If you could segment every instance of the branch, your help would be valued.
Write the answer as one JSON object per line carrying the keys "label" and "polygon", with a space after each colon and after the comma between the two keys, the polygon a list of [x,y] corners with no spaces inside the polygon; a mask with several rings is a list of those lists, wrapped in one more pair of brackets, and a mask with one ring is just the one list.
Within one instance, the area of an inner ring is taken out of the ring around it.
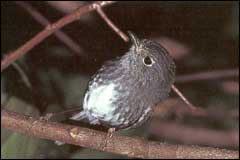
{"label": "branch", "polygon": [[2,109],[1,110],[1,125],[2,127],[10,130],[19,132],[27,135],[34,136],[40,138],[47,139],[55,141],[56,140],[72,144],[95,149],[103,151],[126,155],[130,157],[147,158],[239,158],[239,152],[230,150],[222,149],[218,149],[207,147],[190,146],[182,145],[175,145],[163,143],[159,143],[147,141],[139,138],[133,138],[122,136],[113,135],[112,137],[109,137],[107,133],[102,132],[80,127],[51,122],[42,121],[32,117],[22,115]]}
{"label": "branch", "polygon": [[95,7],[97,11],[99,14],[108,25],[111,29],[112,27],[112,30],[116,32],[125,42],[128,42],[129,40],[128,36],[117,27],[107,16],[102,9],[102,7],[98,4],[96,4]]}
{"label": "branch", "polygon": [[13,65],[13,66],[17,71],[22,79],[22,80],[26,86],[30,89],[32,89],[32,86],[28,77],[24,71],[18,64],[14,62],[12,65]]}
{"label": "branch", "polygon": [[177,76],[176,81],[178,83],[182,83],[192,81],[201,80],[205,80],[221,78],[235,76],[239,76],[239,69],[228,69],[226,70],[221,70],[205,72],[196,73],[192,74],[186,75]]}
{"label": "branch", "polygon": [[96,9],[94,6],[94,5],[99,4],[100,6],[104,6],[114,3],[111,1],[105,1],[101,2],[93,2],[95,3],[85,5],[81,7],[72,13],[65,16],[56,22],[52,24],[49,24],[46,28],[31,39],[28,41],[23,45],[14,51],[8,54],[1,62],[1,72],[15,61],[25,54],[34,47],[41,42],[46,38],[52,34],[57,30],[58,30],[64,26],[77,20],[83,15],[87,13]]}
{"label": "branch", "polygon": [[83,4],[87,2],[85,1],[45,1],[45,3],[46,3],[55,9],[65,14],[68,14],[72,12],[78,8],[79,7],[83,5],[85,5]]}
{"label": "branch", "polygon": [[[29,4],[25,2],[21,1],[15,1],[16,4],[23,8],[37,21],[41,24],[41,25],[46,26],[50,24],[50,21],[47,19],[39,12],[33,7]],[[60,30],[56,30],[54,33],[59,40],[63,42],[65,44],[73,51],[79,55],[83,56],[82,54],[83,52],[81,47],[72,39],[66,34]]]}
{"label": "branch", "polygon": [[188,106],[190,110],[195,111],[196,111],[200,112],[200,108],[196,107],[183,95],[175,85],[172,85],[171,87],[174,92],[182,99],[185,104],[187,104],[187,106]]}
{"label": "branch", "polygon": [[171,140],[175,141],[189,144],[208,145],[214,146],[229,147],[233,147],[237,148],[239,145],[239,132],[235,130],[223,131],[219,130],[215,130],[204,128],[200,128],[192,127],[181,124],[179,124],[171,122],[159,122],[159,120],[153,120],[153,121],[150,126],[150,131],[152,134],[167,140]]}
{"label": "branch", "polygon": [[234,119],[239,118],[239,111],[235,109],[231,110],[218,110],[220,109],[211,110],[203,109],[201,106],[201,112],[197,112],[194,110],[189,110],[188,108],[184,107],[182,107],[183,103],[179,99],[175,98],[169,98],[165,100],[156,105],[156,107],[154,107],[154,111],[152,116],[165,116],[169,114],[169,112],[171,116],[173,114],[175,115],[179,118],[186,116],[191,116],[201,118],[205,118],[223,121],[227,119]]}

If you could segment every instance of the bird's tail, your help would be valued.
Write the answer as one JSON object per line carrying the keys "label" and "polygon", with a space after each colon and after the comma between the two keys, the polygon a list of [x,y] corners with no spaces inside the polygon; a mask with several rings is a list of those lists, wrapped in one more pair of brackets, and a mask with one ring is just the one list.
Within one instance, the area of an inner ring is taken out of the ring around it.
{"label": "bird's tail", "polygon": [[95,125],[100,124],[100,123],[99,119],[93,116],[87,112],[85,111],[81,111],[83,112],[78,112],[80,113],[76,114],[69,119],[79,121],[84,120],[85,120],[89,123]]}
{"label": "bird's tail", "polygon": [[72,120],[80,121],[87,118],[87,116],[85,112],[83,111],[80,112],[76,114],[69,118]]}

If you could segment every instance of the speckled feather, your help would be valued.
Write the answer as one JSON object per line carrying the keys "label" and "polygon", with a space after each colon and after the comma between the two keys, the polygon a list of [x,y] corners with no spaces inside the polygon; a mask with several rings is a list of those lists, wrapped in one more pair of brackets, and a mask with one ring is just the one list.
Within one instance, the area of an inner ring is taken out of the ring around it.
{"label": "speckled feather", "polygon": [[[89,84],[88,89],[85,95],[83,107],[83,111],[73,116],[71,119],[78,120],[87,119],[92,124],[101,124],[112,128],[121,129],[125,129],[139,126],[148,119],[153,108],[157,103],[166,98],[167,98],[175,78],[175,65],[172,59],[166,50],[159,44],[153,41],[145,39],[140,41],[134,34],[130,34],[133,44],[128,52],[123,56],[112,61],[107,61],[93,77]],[[151,57],[153,63],[151,67],[144,64],[143,59],[147,56]]]}

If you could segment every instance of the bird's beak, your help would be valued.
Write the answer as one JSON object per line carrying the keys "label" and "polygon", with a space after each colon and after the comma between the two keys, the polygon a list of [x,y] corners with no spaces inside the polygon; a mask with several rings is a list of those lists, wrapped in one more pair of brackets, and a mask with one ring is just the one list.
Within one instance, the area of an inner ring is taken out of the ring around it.
{"label": "bird's beak", "polygon": [[139,39],[133,32],[129,31],[128,32],[128,33],[130,37],[131,42],[133,43],[136,49],[140,47],[140,40]]}

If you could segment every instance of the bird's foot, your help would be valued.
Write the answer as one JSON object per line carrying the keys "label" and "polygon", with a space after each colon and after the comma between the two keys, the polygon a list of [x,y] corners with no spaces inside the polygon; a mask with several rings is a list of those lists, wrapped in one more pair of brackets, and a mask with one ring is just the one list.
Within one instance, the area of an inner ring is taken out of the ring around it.
{"label": "bird's foot", "polygon": [[47,113],[46,115],[42,116],[40,118],[39,117],[40,121],[49,121],[53,115],[53,113]]}
{"label": "bird's foot", "polygon": [[107,145],[108,143],[111,139],[113,135],[113,133],[117,130],[114,128],[109,128],[106,136],[106,140],[104,141],[103,148],[103,152],[107,147]]}
{"label": "bird's foot", "polygon": [[113,135],[113,133],[117,130],[114,128],[109,128],[108,130],[107,137],[111,138]]}

